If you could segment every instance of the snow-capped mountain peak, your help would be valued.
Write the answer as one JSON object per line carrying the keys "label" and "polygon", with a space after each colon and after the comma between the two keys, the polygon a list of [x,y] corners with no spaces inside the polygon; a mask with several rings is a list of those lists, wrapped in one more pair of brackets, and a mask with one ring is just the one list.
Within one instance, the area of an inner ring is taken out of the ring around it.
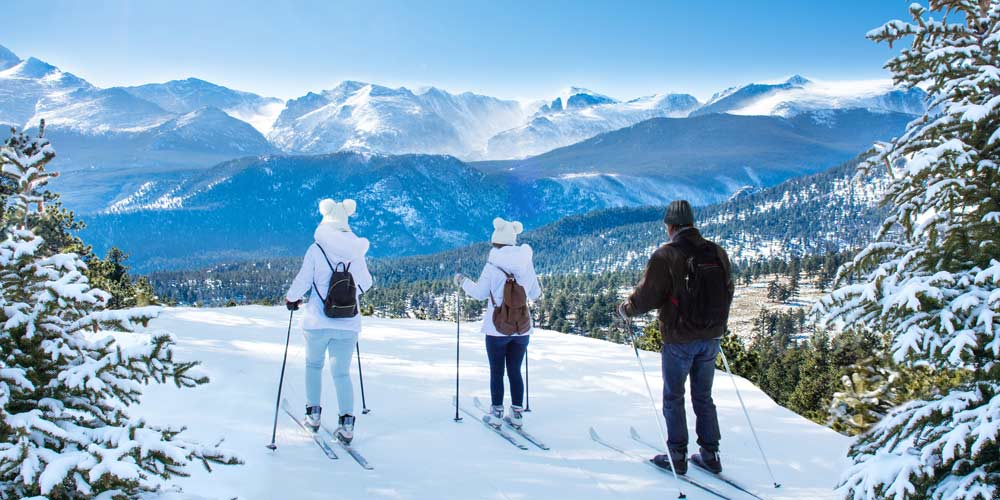
{"label": "snow-capped mountain peak", "polygon": [[785,82],[786,84],[792,86],[804,86],[810,84],[811,82],[810,80],[800,75],[796,74],[788,78]]}
{"label": "snow-capped mountain peak", "polygon": [[331,89],[315,93],[311,92],[300,98],[288,101],[269,136],[273,143],[287,151],[314,153],[322,153],[346,150],[397,153],[422,153],[449,154],[467,157],[476,155],[485,148],[487,140],[498,132],[520,125],[526,118],[519,102],[503,100],[471,93],[454,94],[432,87],[415,92],[405,87],[392,88],[370,83],[348,80]]}
{"label": "snow-capped mountain peak", "polygon": [[547,105],[542,107],[538,113],[560,112],[591,107],[604,104],[610,104],[617,103],[617,100],[608,96],[594,92],[588,89],[576,86],[565,89]]}
{"label": "snow-capped mountain peak", "polygon": [[5,70],[21,62],[21,59],[14,53],[4,46],[0,45],[0,71]]}
{"label": "snow-capped mountain peak", "polygon": [[128,92],[135,96],[154,103],[172,113],[185,114],[206,107],[215,107],[235,118],[249,123],[263,133],[268,132],[284,106],[280,99],[269,97],[263,97],[257,94],[230,89],[198,78],[191,77],[183,80],[174,80],[162,83],[123,88]]}
{"label": "snow-capped mountain peak", "polygon": [[691,114],[726,113],[744,115],[774,115],[787,117],[810,111],[856,108],[917,114],[923,113],[925,93],[919,89],[902,89],[894,87],[890,80],[826,81],[811,80],[796,74],[786,80],[775,83],[755,83],[727,89],[714,95],[707,103]]}

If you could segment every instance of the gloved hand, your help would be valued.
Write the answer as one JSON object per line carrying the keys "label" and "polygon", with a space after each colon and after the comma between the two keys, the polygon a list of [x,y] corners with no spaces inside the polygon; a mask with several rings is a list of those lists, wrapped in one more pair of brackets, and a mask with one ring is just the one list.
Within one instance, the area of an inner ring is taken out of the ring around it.
{"label": "gloved hand", "polygon": [[453,282],[457,287],[461,287],[462,283],[464,282],[465,278],[461,273],[456,273],[453,278]]}
{"label": "gloved hand", "polygon": [[629,316],[627,312],[626,307],[629,302],[625,301],[616,306],[615,311],[616,314],[622,321],[627,322],[629,321]]}
{"label": "gloved hand", "polygon": [[286,298],[286,308],[290,311],[294,311],[298,310],[303,300],[289,301]]}

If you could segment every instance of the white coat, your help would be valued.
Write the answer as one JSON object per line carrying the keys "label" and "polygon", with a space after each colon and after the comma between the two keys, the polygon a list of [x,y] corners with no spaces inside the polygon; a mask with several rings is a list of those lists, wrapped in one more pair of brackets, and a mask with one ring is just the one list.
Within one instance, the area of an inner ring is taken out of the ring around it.
{"label": "white coat", "polygon": [[[502,304],[504,285],[506,281],[506,276],[498,267],[509,273],[513,274],[518,284],[524,288],[528,299],[534,301],[540,297],[542,292],[538,278],[534,269],[532,260],[533,252],[530,246],[526,244],[518,246],[507,246],[491,249],[487,262],[477,282],[467,278],[462,283],[462,288],[468,295],[476,299],[488,301],[482,325],[482,332],[488,336],[506,336],[498,332],[492,320],[494,302],[490,298],[490,293],[498,306]],[[522,335],[530,335],[533,331],[533,327]]]}
{"label": "white coat", "polygon": [[[286,295],[288,301],[301,300],[308,292],[312,291],[311,297],[306,306],[305,317],[302,324],[304,330],[332,329],[359,332],[361,328],[361,313],[351,318],[329,318],[324,314],[322,299],[318,296],[325,293],[333,272],[318,245],[322,247],[333,266],[342,262],[350,265],[350,270],[357,287],[359,307],[361,294],[371,288],[373,280],[364,257],[370,246],[368,239],[357,237],[353,232],[338,230],[333,224],[321,223],[314,233],[315,243],[309,247],[305,255],[302,266],[292,283]],[[316,289],[320,290],[320,294],[316,294]]]}

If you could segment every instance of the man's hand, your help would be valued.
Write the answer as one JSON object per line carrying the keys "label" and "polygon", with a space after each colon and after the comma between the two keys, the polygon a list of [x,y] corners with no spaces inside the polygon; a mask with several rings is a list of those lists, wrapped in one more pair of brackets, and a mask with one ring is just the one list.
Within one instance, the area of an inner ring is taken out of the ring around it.
{"label": "man's hand", "polygon": [[616,306],[615,311],[616,315],[624,322],[629,322],[629,316],[626,307],[629,303],[625,301]]}
{"label": "man's hand", "polygon": [[461,273],[456,273],[453,278],[453,282],[457,287],[461,287],[463,282],[464,282],[465,278]]}
{"label": "man's hand", "polygon": [[286,298],[286,308],[290,311],[294,311],[298,310],[300,305],[301,305],[302,301],[301,299],[294,301],[288,301]]}

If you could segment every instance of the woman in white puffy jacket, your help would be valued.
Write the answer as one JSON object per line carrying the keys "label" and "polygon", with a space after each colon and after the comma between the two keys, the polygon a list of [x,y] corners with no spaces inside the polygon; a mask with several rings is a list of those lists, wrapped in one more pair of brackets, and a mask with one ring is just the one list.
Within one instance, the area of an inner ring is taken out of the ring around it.
{"label": "woman in white puffy jacket", "polygon": [[505,370],[510,384],[511,402],[509,422],[516,427],[523,425],[523,408],[524,386],[521,374],[521,365],[524,358],[532,331],[530,313],[527,317],[526,331],[509,334],[501,333],[493,320],[493,310],[503,306],[504,288],[510,274],[522,288],[527,299],[533,301],[541,296],[541,288],[532,263],[533,250],[528,244],[517,245],[517,235],[524,231],[521,222],[509,222],[499,217],[493,220],[494,230],[491,239],[493,246],[479,279],[474,281],[459,274],[455,275],[455,282],[472,298],[489,301],[482,325],[490,367],[491,410],[489,420],[492,425],[499,427],[503,420],[504,383],[503,379]]}
{"label": "woman in white puffy jacket", "polygon": [[306,424],[318,430],[321,420],[321,378],[325,356],[329,356],[332,363],[332,376],[337,395],[339,410],[338,427],[335,436],[348,443],[353,439],[354,417],[353,387],[350,376],[351,363],[361,328],[361,316],[358,310],[353,317],[331,318],[324,313],[323,295],[327,293],[333,270],[341,264],[348,266],[357,288],[358,305],[361,295],[371,287],[373,280],[364,257],[369,248],[369,240],[354,235],[348,224],[348,218],[356,212],[355,200],[346,199],[340,203],[325,198],[318,206],[323,217],[314,234],[315,242],[308,248],[301,268],[287,292],[286,305],[291,310],[297,310],[306,293],[311,293],[302,325],[306,342],[305,386],[306,390]]}

